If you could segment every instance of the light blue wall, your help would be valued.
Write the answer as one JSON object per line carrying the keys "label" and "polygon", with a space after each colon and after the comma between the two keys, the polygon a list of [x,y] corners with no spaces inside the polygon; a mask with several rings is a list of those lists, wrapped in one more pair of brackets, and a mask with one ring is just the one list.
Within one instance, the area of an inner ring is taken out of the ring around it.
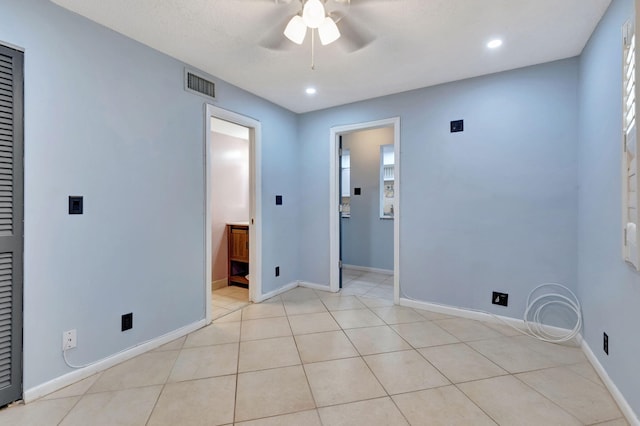
{"label": "light blue wall", "polygon": [[[401,116],[400,275],[401,296],[467,308],[484,309],[508,316],[521,317],[528,292],[537,284],[549,281],[561,282],[575,289],[577,278],[577,82],[578,60],[575,58],[385,97],[303,115],[300,119],[301,158],[305,159],[300,169],[302,218],[300,240],[300,279],[328,285],[329,257],[329,131],[330,127]],[[506,309],[490,305],[492,289],[510,293],[510,306]],[[449,121],[465,119],[465,132],[449,134]]]}
{"label": "light blue wall", "polygon": [[[614,0],[590,40],[581,57],[579,90],[580,96],[579,204],[579,295],[583,304],[584,322],[584,336],[590,347],[635,411],[640,414],[640,371],[638,367],[640,344],[638,329],[640,322],[640,274],[622,260],[621,164],[622,124],[622,50],[621,29],[625,21],[633,16],[633,0]],[[602,350],[603,331],[609,335],[609,357]]]}
{"label": "light blue wall", "polygon": [[[61,332],[74,328],[78,329],[78,348],[69,354],[72,361],[79,364],[96,360],[204,318],[204,172],[203,168],[204,98],[183,91],[183,64],[44,0],[0,0],[0,41],[25,48],[25,191],[24,386],[25,390],[69,372],[61,357]],[[297,222],[297,184],[295,179],[297,152],[297,115],[225,83],[218,82],[216,105],[262,121],[263,139],[262,163],[263,181],[263,292],[268,292],[299,278],[297,248],[288,235]],[[85,195],[84,216],[67,216],[67,195]],[[134,312],[134,328],[131,332],[120,333],[120,314]],[[285,204],[275,208],[274,194],[284,194]],[[273,278],[273,266],[281,265],[281,278]]]}
{"label": "light blue wall", "polygon": [[[394,137],[393,128],[382,128],[371,130],[365,130],[343,135],[343,149],[350,149],[351,195],[350,206],[351,218],[341,218],[342,232],[342,260],[344,264],[388,270],[393,270],[393,243],[393,220],[385,219],[380,219],[380,146],[394,143]],[[354,195],[353,190],[356,186],[361,188],[361,195]]]}

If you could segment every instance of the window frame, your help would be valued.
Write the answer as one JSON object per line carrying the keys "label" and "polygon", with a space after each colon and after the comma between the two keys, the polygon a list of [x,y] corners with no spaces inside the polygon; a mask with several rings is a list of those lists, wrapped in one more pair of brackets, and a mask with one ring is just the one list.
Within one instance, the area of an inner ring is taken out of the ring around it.
{"label": "window frame", "polygon": [[638,207],[640,206],[639,197],[640,182],[638,170],[638,155],[637,96],[638,69],[636,65],[637,51],[635,24],[634,20],[628,20],[622,28],[623,55],[622,60],[622,147],[621,170],[622,192],[622,254],[624,261],[633,266],[636,270],[640,270],[640,250],[637,249],[640,242],[640,232]]}
{"label": "window frame", "polygon": [[[394,144],[385,144],[380,146],[380,159],[379,182],[379,215],[380,219],[394,219],[395,213],[395,204],[396,200],[395,193],[395,163],[396,165],[395,157]],[[386,182],[393,182],[393,187],[394,195],[391,201],[391,214],[385,214],[385,199],[390,197],[385,197],[386,187]],[[385,164],[385,150],[390,151],[388,152],[393,158],[393,164]],[[388,172],[385,176],[385,166],[390,166],[392,166],[392,177],[388,179]]]}

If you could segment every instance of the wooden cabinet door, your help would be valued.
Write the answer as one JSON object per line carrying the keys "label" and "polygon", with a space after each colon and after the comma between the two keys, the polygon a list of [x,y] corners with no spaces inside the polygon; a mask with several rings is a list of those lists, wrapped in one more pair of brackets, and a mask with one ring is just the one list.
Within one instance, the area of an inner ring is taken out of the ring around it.
{"label": "wooden cabinet door", "polygon": [[236,260],[248,262],[249,258],[249,247],[248,228],[243,228],[231,227],[230,232],[230,257],[232,260]]}

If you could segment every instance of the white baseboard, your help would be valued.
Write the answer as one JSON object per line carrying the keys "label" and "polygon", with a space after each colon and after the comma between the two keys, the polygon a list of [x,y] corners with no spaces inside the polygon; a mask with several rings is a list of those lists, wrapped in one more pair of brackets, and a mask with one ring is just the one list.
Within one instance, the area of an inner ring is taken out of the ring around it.
{"label": "white baseboard", "polygon": [[[523,319],[520,319],[493,314],[486,312],[479,311],[439,304],[419,301],[409,299],[401,298],[399,304],[402,306],[426,310],[438,313],[497,324],[507,324],[520,330],[524,331],[527,329]],[[564,328],[544,325],[544,327],[549,333],[556,334],[569,332],[570,330]],[[578,345],[582,343],[582,337],[579,333],[575,338]]]}
{"label": "white baseboard", "polygon": [[481,321],[495,323],[501,323],[505,322],[521,330],[526,328],[523,320],[497,315],[476,311],[444,305],[401,298],[399,305],[413,308],[426,310],[438,313],[471,319]]}
{"label": "white baseboard", "polygon": [[287,291],[288,291],[296,287],[298,287],[298,282],[292,282],[280,288],[265,294],[259,296],[257,300],[254,300],[254,303],[259,303],[265,300],[269,299]]}
{"label": "white baseboard", "polygon": [[184,336],[206,325],[206,321],[203,319],[163,335],[107,357],[86,367],[72,371],[49,381],[33,387],[24,391],[23,396],[23,400],[28,403],[107,369],[113,366]]}
{"label": "white baseboard", "polygon": [[640,420],[623,395],[609,376],[606,371],[585,340],[583,340],[581,345],[584,353],[587,358],[592,365],[606,387],[609,391],[619,407],[629,424],[633,426],[640,426]]}
{"label": "white baseboard", "polygon": [[212,281],[212,291],[220,289],[228,286],[228,278],[223,278],[223,279]]}
{"label": "white baseboard", "polygon": [[343,269],[348,269],[365,272],[370,272],[383,274],[388,275],[394,275],[394,271],[392,270],[383,269],[377,268],[352,265],[343,264]]}
{"label": "white baseboard", "polygon": [[299,281],[299,286],[316,290],[322,291],[331,292],[330,286],[328,285],[324,285],[306,282],[304,281]]}

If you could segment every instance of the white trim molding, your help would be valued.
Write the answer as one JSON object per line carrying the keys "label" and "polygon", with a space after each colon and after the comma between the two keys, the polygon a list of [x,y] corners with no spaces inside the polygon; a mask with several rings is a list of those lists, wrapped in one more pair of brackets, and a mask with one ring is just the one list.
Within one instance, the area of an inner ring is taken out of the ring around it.
{"label": "white trim molding", "polygon": [[257,299],[258,300],[254,300],[254,303],[259,303],[288,291],[297,287],[298,287],[298,282],[296,281],[297,282],[292,282],[281,287],[268,293],[259,295]]}
{"label": "white trim molding", "polygon": [[307,282],[303,281],[299,281],[299,286],[316,290],[327,292],[334,292],[329,285],[325,285]]}
{"label": "white trim molding", "polygon": [[343,264],[343,270],[347,269],[364,272],[377,273],[392,276],[395,272],[392,270],[361,266],[353,265]]}
{"label": "white trim molding", "polygon": [[303,281],[295,281],[297,282],[292,282],[280,288],[266,294],[262,295],[257,303],[261,302],[276,296],[298,287],[302,287],[317,290],[328,292],[333,292],[328,285],[317,284]]}
{"label": "white trim molding", "polygon": [[640,426],[640,420],[623,395],[609,376],[604,368],[589,346],[586,340],[582,340],[581,346],[585,355],[610,393],[630,425],[635,426]]}
{"label": "white trim molding", "polygon": [[23,398],[26,404],[35,400],[107,369],[113,366],[133,358],[144,353],[157,348],[163,345],[188,334],[205,326],[208,323],[203,319],[156,338],[150,340],[103,359],[80,369],[77,369],[49,381],[33,387],[24,391]]}
{"label": "white trim molding", "polygon": [[425,302],[409,299],[401,298],[399,304],[402,306],[434,312],[442,314],[460,317],[475,320],[494,323],[506,323],[520,330],[525,330],[526,328],[523,320],[502,316],[461,308],[445,305],[435,303]]}
{"label": "white trim molding", "polygon": [[401,190],[401,176],[400,167],[401,163],[400,150],[401,141],[400,134],[400,116],[386,119],[348,125],[337,126],[330,128],[329,153],[329,172],[330,178],[329,197],[329,231],[330,291],[335,292],[339,290],[340,275],[339,266],[340,243],[339,238],[340,227],[339,198],[340,191],[339,184],[339,139],[339,135],[358,131],[388,127],[392,127],[394,131],[395,180],[394,227],[394,303],[399,304],[400,271],[399,267],[400,259],[400,232],[401,204],[400,200]]}
{"label": "white trim molding", "polygon": [[[498,324],[508,325],[524,332],[527,330],[524,320],[495,314],[487,312],[450,306],[441,304],[420,301],[402,298],[399,305],[418,309],[427,310],[433,312],[480,321]],[[548,332],[556,334],[567,333],[572,331],[564,328],[544,325],[544,327]],[[577,344],[582,344],[582,337],[579,333],[576,339]]]}

